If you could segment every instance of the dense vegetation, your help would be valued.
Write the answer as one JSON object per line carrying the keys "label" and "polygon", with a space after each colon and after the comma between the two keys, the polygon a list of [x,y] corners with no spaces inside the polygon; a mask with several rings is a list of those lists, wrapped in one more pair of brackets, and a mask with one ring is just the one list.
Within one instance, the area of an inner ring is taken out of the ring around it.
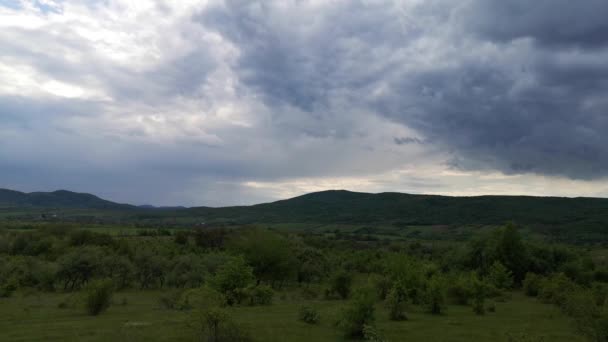
{"label": "dense vegetation", "polygon": [[[608,266],[604,260],[579,247],[556,245],[523,238],[514,224],[479,232],[466,242],[435,243],[411,239],[371,239],[366,235],[319,234],[249,227],[146,230],[134,235],[110,235],[66,224],[39,224],[30,229],[2,229],[0,236],[0,311],[36,294],[40,311],[42,298],[62,298],[51,310],[69,312],[71,316],[91,317],[100,322],[131,307],[131,300],[153,297],[164,322],[178,320],[165,331],[167,340],[237,341],[272,340],[264,323],[277,330],[283,325],[296,324],[281,340],[307,340],[298,335],[297,329],[314,332],[316,340],[354,339],[402,341],[421,337],[413,328],[428,320],[429,324],[439,324],[433,332],[436,339],[451,340],[484,339],[486,329],[500,323],[500,315],[510,313],[507,331],[492,340],[571,340],[580,335],[591,341],[608,341]],[[542,303],[552,304],[561,313],[535,317],[539,325],[522,329],[515,322],[544,307]],[[274,309],[281,313],[268,322],[261,322],[247,313],[272,314]],[[543,319],[555,324],[541,331]],[[142,318],[152,314],[148,311],[137,311]],[[470,330],[469,338],[457,335]],[[49,316],[47,324],[53,324],[53,316]],[[460,326],[464,320],[472,326]],[[562,329],[572,329],[572,335]]]}

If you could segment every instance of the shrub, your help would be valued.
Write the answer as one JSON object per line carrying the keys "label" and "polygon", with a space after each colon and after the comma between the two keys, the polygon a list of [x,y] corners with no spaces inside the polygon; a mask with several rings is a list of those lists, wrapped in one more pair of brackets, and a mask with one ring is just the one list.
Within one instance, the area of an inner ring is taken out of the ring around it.
{"label": "shrub", "polygon": [[302,306],[299,310],[298,318],[299,320],[309,324],[318,324],[320,320],[320,315],[317,310],[309,306]]}
{"label": "shrub", "polygon": [[87,286],[86,301],[86,309],[89,314],[94,316],[98,315],[110,307],[112,298],[114,290],[113,284],[111,280],[107,279],[101,280],[94,281]]}
{"label": "shrub", "polygon": [[510,289],[513,285],[513,277],[512,272],[505,267],[502,263],[496,261],[490,268],[488,274],[488,279],[490,283],[495,287],[499,289]]}
{"label": "shrub", "polygon": [[309,300],[313,299],[317,299],[319,296],[319,291],[315,288],[308,286],[303,288],[302,288],[300,292],[302,299]]}
{"label": "shrub", "polygon": [[496,304],[493,302],[487,305],[486,309],[488,312],[492,312],[492,313],[496,312]]}
{"label": "shrub", "polygon": [[343,331],[346,337],[355,338],[360,338],[364,337],[364,328],[369,325],[373,325],[375,319],[374,315],[375,307],[374,309],[375,295],[371,289],[359,289],[354,295],[352,300],[342,313],[342,315],[338,325]]}
{"label": "shrub", "polygon": [[336,297],[343,299],[347,299],[350,295],[352,284],[352,274],[342,271],[337,273],[330,281],[330,285],[325,294],[327,298],[332,298]]}
{"label": "shrub", "polygon": [[247,332],[241,327],[235,323],[225,309],[215,306],[197,310],[194,314],[195,327],[197,336],[201,341],[216,342],[244,342],[251,341],[251,338]]}
{"label": "shrub", "polygon": [[217,290],[225,296],[226,302],[229,305],[240,304],[245,299],[246,295],[244,289],[254,281],[253,271],[251,267],[247,266],[243,258],[238,257],[229,261],[221,266],[218,271],[212,282],[216,290]]}
{"label": "shrub", "polygon": [[445,287],[442,280],[437,276],[433,276],[428,282],[425,292],[425,303],[429,312],[430,313],[436,315],[443,314],[446,308],[445,297]]}
{"label": "shrub", "polygon": [[159,299],[159,302],[162,307],[166,309],[181,309],[181,302],[182,296],[184,291],[178,290],[170,290],[162,293]]}
{"label": "shrub", "polygon": [[369,325],[365,325],[363,331],[363,336],[366,341],[379,342],[383,342],[385,341],[381,334],[375,326]]}
{"label": "shrub", "polygon": [[392,287],[392,284],[389,278],[385,276],[379,276],[373,279],[373,283],[377,293],[377,295],[380,300],[385,300],[390,291]]}
{"label": "shrub", "polygon": [[191,325],[194,329],[198,339],[202,341],[223,342],[241,342],[250,341],[251,339],[248,333],[238,325],[234,321],[229,314],[224,308],[225,304],[225,299],[223,295],[213,289],[206,287],[202,287],[198,289],[186,291],[183,295],[183,301],[187,301],[189,306],[195,309],[190,316],[190,321]]}
{"label": "shrub", "polygon": [[473,310],[477,315],[485,315],[485,299],[489,294],[492,286],[487,283],[482,279],[474,278],[472,282],[472,292],[473,300],[472,304]]}
{"label": "shrub", "polygon": [[406,320],[407,316],[405,311],[407,302],[407,293],[404,287],[397,283],[390,291],[387,296],[386,300],[386,304],[389,312],[389,320],[399,321]]}
{"label": "shrub", "polygon": [[250,306],[259,305],[267,305],[271,304],[274,294],[274,292],[270,286],[264,285],[260,285],[256,286],[250,286],[245,289],[245,294],[248,299],[248,303]]}
{"label": "shrub", "polygon": [[18,282],[14,281],[14,278],[10,278],[7,282],[0,285],[0,298],[7,298],[11,296],[17,289],[17,283]]}
{"label": "shrub", "polygon": [[523,281],[523,287],[524,293],[528,296],[534,297],[538,296],[540,290],[542,278],[538,275],[537,274],[528,272],[525,277]]}
{"label": "shrub", "polygon": [[559,273],[543,279],[541,285],[539,293],[539,297],[543,302],[548,303],[552,303],[557,305],[561,307],[565,302],[568,295],[570,292],[577,290],[578,286],[562,273]]}
{"label": "shrub", "polygon": [[466,274],[460,274],[451,281],[447,289],[448,298],[449,297],[453,300],[455,304],[462,305],[468,305],[470,300],[473,295],[471,285],[473,275]]}

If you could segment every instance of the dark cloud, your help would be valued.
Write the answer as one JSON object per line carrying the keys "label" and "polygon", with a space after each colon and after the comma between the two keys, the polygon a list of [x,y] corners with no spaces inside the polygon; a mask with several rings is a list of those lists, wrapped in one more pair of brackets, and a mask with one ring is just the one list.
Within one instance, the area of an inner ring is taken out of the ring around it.
{"label": "dark cloud", "polygon": [[[285,13],[285,8],[267,3],[233,1],[207,11],[198,17],[203,24],[216,29],[238,46],[241,52],[237,66],[241,80],[274,103],[287,103],[319,116],[336,102],[349,103],[353,107],[367,108],[412,128],[454,155],[454,166],[470,169],[497,169],[507,173],[534,173],[563,176],[578,179],[590,179],[608,176],[608,138],[604,138],[608,108],[603,96],[608,93],[608,64],[601,62],[608,56],[601,47],[608,42],[608,25],[604,17],[608,4],[604,1],[573,2],[565,1],[523,1],[473,1],[463,9],[442,2],[449,8],[440,10],[436,1],[409,10],[421,18],[403,17],[385,1],[376,3],[350,2],[342,6],[328,7],[309,22],[303,22],[295,16],[298,11],[306,13],[307,7],[294,5]],[[419,57],[413,47],[427,41],[437,44],[435,53],[445,54],[436,67],[411,68],[405,67]],[[484,45],[488,39],[494,42],[494,50],[489,51]],[[517,38],[533,38],[534,44],[519,42]],[[442,36],[434,25],[439,25],[448,34]],[[374,90],[383,86],[383,91],[374,96]],[[396,144],[412,142],[398,138]]]}
{"label": "dark cloud", "polygon": [[[608,63],[607,3],[603,0],[569,1],[428,0],[417,2],[372,1],[262,1],[226,0],[182,12],[181,5],[159,1],[148,9],[142,5],[136,16],[113,16],[129,4],[97,2],[94,6],[75,7],[63,2],[63,11],[72,14],[73,21],[44,21],[62,13],[42,14],[35,20],[1,30],[0,83],[0,169],[4,186],[15,184],[25,190],[51,190],[62,187],[99,193],[122,201],[159,204],[242,203],[279,197],[273,190],[245,187],[243,182],[286,183],[293,179],[344,177],[370,177],[426,162],[463,170],[499,171],[509,174],[537,174],[589,180],[608,177]],[[439,191],[444,183],[424,177],[418,183],[402,181],[400,190]],[[83,89],[82,97],[68,98],[47,89],[50,81]]]}
{"label": "dark cloud", "polygon": [[467,20],[473,29],[487,38],[505,41],[521,38],[533,38],[538,44],[550,46],[558,46],[605,47],[608,43],[608,22],[606,18],[608,11],[608,2],[601,0],[572,1],[568,0],[539,0],[535,1],[519,0],[474,0],[471,5]]}

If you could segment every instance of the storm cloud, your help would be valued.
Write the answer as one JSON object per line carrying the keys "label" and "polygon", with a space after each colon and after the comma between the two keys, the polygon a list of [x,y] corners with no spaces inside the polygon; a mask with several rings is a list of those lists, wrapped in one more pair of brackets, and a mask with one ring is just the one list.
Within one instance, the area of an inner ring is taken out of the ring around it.
{"label": "storm cloud", "polygon": [[607,5],[604,0],[572,1],[475,0],[243,1],[239,0],[130,3],[116,0],[102,2],[24,1],[0,2],[0,186],[29,191],[63,188],[92,192],[117,200],[136,203],[218,205],[252,203],[328,188],[343,188],[366,191],[396,191],[456,194],[511,193],[608,196],[608,189],[601,183],[608,175],[608,39]]}

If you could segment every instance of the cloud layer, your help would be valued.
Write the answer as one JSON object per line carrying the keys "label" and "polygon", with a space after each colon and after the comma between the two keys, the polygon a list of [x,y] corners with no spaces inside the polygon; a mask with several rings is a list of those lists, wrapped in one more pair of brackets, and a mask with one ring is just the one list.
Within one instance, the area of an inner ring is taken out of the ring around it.
{"label": "cloud layer", "polygon": [[608,196],[608,134],[608,26],[602,14],[608,11],[605,1],[561,1],[413,0],[251,1],[237,0],[128,2],[124,1],[0,1],[0,186],[29,191],[62,188],[93,192],[116,200],[136,203],[220,205],[254,203],[326,188],[345,188],[364,191],[398,191],[454,194],[515,193]]}

